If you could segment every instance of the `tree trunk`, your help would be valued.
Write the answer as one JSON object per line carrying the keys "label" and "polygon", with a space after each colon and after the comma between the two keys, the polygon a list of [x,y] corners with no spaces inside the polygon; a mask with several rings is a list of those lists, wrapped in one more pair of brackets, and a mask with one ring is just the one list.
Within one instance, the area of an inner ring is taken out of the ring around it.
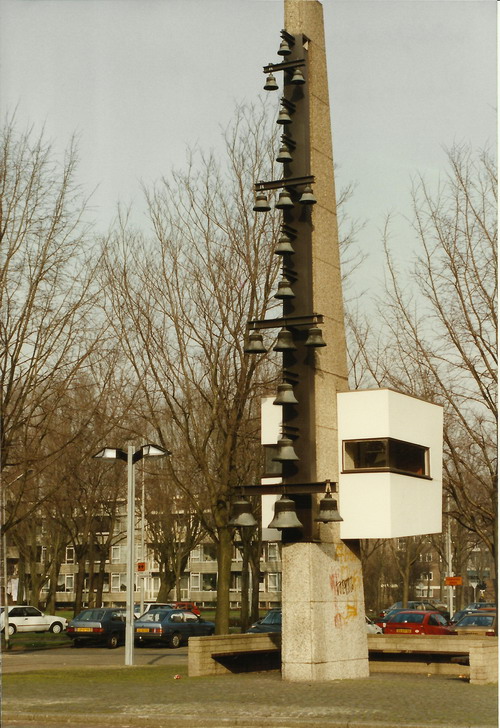
{"label": "tree trunk", "polygon": [[215,629],[215,634],[229,634],[229,612],[230,580],[232,553],[233,545],[230,530],[227,526],[218,527],[218,572]]}
{"label": "tree trunk", "polygon": [[79,613],[82,609],[83,603],[83,591],[85,576],[85,558],[84,558],[78,562],[78,570],[75,576],[75,615]]}
{"label": "tree trunk", "polygon": [[241,603],[240,616],[241,632],[245,632],[249,625],[250,616],[249,615],[250,610],[249,599],[250,576],[249,563],[249,546],[244,545],[242,552],[243,561],[242,559],[241,586]]}

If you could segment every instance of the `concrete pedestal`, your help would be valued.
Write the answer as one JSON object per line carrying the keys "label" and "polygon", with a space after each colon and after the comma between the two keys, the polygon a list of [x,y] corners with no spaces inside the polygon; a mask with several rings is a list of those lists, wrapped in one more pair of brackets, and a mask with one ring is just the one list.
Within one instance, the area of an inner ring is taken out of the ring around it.
{"label": "concrete pedestal", "polygon": [[298,543],[288,544],[283,547],[283,616],[282,639],[282,679],[292,681],[315,680],[328,680],[369,677],[367,635],[366,631],[361,566],[358,555],[340,540],[335,543]]}

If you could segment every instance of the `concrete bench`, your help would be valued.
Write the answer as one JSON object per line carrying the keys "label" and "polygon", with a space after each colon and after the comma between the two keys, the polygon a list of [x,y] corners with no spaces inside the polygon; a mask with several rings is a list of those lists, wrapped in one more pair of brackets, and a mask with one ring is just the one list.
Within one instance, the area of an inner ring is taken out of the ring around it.
{"label": "concrete bench", "polygon": [[[368,635],[368,643],[370,663],[370,672],[426,672],[430,674],[443,674],[468,675],[471,684],[479,684],[494,683],[498,681],[498,637],[493,637],[446,635]],[[446,663],[440,660],[447,658]]]}
{"label": "concrete bench", "polygon": [[[437,674],[468,675],[474,685],[498,682],[498,638],[492,637],[429,636],[425,635],[404,636],[396,635],[368,635],[368,644],[371,673],[382,672],[399,672]],[[273,633],[220,635],[189,638],[188,669],[190,676],[218,675],[234,672],[273,669],[279,669],[281,657],[281,634]],[[454,658],[469,665],[451,663]]]}
{"label": "concrete bench", "polygon": [[218,635],[203,637],[191,637],[189,641],[188,658],[188,668],[189,676],[218,675],[233,672],[273,669],[279,669],[281,660],[281,634],[275,633],[246,633],[244,634]]}

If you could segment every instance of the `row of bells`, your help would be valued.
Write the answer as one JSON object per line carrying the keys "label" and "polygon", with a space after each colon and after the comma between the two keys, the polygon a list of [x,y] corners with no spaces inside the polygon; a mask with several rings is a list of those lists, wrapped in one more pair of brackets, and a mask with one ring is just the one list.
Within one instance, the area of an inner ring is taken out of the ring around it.
{"label": "row of bells", "polygon": [[[267,527],[280,530],[294,528],[303,528],[303,525],[298,518],[296,513],[294,501],[283,494],[280,499],[275,502],[275,515]],[[258,524],[252,513],[250,504],[244,497],[234,502],[232,516],[229,525],[235,527],[253,527]],[[329,491],[319,502],[319,511],[318,515],[314,520],[317,522],[328,523],[339,522],[343,521],[338,510],[337,502]]]}
{"label": "row of bells", "polygon": [[[268,201],[267,195],[261,190],[256,193],[256,200],[252,211],[259,212],[267,212],[271,210],[271,207]],[[275,205],[275,208],[284,210],[293,208],[294,204],[287,190],[282,190],[279,194],[278,199]],[[311,205],[317,202],[310,185],[306,185],[300,198],[299,199],[299,203],[305,205]]]}
{"label": "row of bells", "polygon": [[[301,67],[296,67],[290,80],[291,84],[299,86],[305,84],[305,78],[300,68]],[[263,88],[268,91],[276,91],[279,87],[273,74],[269,73],[266,79],[265,84]]]}
{"label": "row of bells", "polygon": [[[297,349],[293,339],[292,333],[284,327],[279,333],[275,344],[273,350],[278,352],[293,351]],[[263,335],[255,331],[249,334],[249,339],[244,351],[249,354],[256,354],[268,352],[263,343]],[[321,329],[317,327],[311,327],[308,331],[308,336],[303,346],[317,348],[327,346],[323,339]]]}

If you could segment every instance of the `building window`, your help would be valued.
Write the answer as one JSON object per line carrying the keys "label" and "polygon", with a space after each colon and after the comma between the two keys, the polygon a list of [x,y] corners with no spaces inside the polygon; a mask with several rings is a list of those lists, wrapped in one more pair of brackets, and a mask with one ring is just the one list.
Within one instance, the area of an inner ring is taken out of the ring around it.
{"label": "building window", "polygon": [[197,546],[191,550],[190,555],[190,561],[193,562],[199,562],[202,560],[201,557],[201,546],[199,545]]}
{"label": "building window", "polygon": [[426,581],[432,581],[433,579],[433,573],[431,572],[422,572],[420,576],[421,580]]}
{"label": "building window", "polygon": [[70,564],[74,564],[74,548],[72,547],[66,547],[65,562],[65,563]]}
{"label": "building window", "polygon": [[217,573],[203,573],[202,576],[202,591],[216,591],[217,587]]}
{"label": "building window", "polygon": [[427,553],[423,554],[419,554],[419,561],[422,562],[432,562],[432,553]]}
{"label": "building window", "polygon": [[279,544],[275,542],[269,542],[268,545],[268,560],[271,561],[279,561],[280,557]]}
{"label": "building window", "polygon": [[278,572],[274,573],[268,573],[268,592],[281,592],[281,573]]}
{"label": "building window", "polygon": [[264,445],[263,448],[264,459],[262,477],[272,477],[274,478],[282,476],[282,463],[272,459],[278,455],[278,445]]}
{"label": "building window", "polygon": [[201,582],[199,573],[191,573],[190,578],[190,583],[192,592],[193,591],[200,591],[200,586]]}
{"label": "building window", "polygon": [[113,545],[115,546],[111,546],[111,563],[115,564],[116,563],[120,563],[121,561],[121,547],[118,545]]}
{"label": "building window", "polygon": [[429,477],[429,467],[428,448],[418,445],[390,438],[381,438],[369,440],[352,440],[343,442],[343,472],[372,472],[385,471],[399,473],[414,476]]}
{"label": "building window", "polygon": [[67,592],[73,592],[74,588],[74,575],[70,574],[71,575],[65,575],[65,580],[64,591]]}
{"label": "building window", "polygon": [[203,561],[216,562],[217,560],[217,548],[215,544],[205,544],[202,546],[203,554]]}
{"label": "building window", "polygon": [[241,591],[241,574],[233,572],[231,574],[231,579],[230,590],[233,591],[237,592]]}

